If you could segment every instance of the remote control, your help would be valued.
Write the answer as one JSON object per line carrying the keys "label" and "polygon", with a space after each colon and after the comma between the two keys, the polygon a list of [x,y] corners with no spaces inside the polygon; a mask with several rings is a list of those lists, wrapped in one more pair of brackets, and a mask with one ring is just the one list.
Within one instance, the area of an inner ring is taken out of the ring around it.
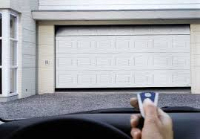
{"label": "remote control", "polygon": [[141,92],[143,93],[138,93],[137,95],[138,101],[140,112],[144,119],[145,117],[143,107],[143,103],[146,98],[149,98],[155,105],[156,106],[157,106],[158,100],[158,93],[152,92]]}

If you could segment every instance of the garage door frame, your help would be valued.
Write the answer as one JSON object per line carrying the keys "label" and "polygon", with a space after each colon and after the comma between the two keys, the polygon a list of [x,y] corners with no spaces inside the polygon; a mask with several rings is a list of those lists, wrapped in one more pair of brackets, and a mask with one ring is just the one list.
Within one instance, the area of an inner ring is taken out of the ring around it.
{"label": "garage door frame", "polygon": [[[113,22],[105,21],[39,21],[38,28],[38,69],[39,67],[38,74],[38,92],[39,94],[48,93],[54,93],[55,91],[55,78],[54,59],[55,55],[49,54],[54,52],[55,43],[53,37],[55,32],[55,26],[62,25],[108,25],[116,23],[117,24],[123,24],[134,25],[134,21],[111,21]],[[191,62],[191,74],[192,72],[191,79],[191,87],[192,93],[197,93],[197,95],[200,91],[200,84],[199,86],[200,78],[199,71],[198,67],[200,59],[198,55],[199,53],[198,49],[196,44],[199,44],[197,40],[200,40],[200,39],[197,39],[199,34],[200,34],[200,24],[196,24],[192,23],[195,21],[188,20],[184,20],[183,22],[175,20],[171,21],[173,22],[169,21],[165,22],[165,24],[170,24],[174,23],[177,24],[184,23],[188,23],[190,24],[191,36],[191,59],[195,59],[197,60]],[[44,62],[45,59],[48,59],[50,63],[51,64],[47,65]],[[144,21],[142,21],[144,22],[139,24],[148,24],[148,22]],[[44,51],[48,49],[44,45],[49,45],[48,51]],[[52,39],[49,40],[49,36],[53,38]],[[154,23],[156,23],[155,20]]]}

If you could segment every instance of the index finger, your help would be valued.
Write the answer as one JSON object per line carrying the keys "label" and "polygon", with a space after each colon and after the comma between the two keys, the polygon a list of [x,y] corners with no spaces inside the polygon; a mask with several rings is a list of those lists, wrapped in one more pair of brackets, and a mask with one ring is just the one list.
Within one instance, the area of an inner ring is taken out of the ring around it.
{"label": "index finger", "polygon": [[130,103],[134,108],[139,109],[138,101],[137,98],[131,98],[130,101]]}

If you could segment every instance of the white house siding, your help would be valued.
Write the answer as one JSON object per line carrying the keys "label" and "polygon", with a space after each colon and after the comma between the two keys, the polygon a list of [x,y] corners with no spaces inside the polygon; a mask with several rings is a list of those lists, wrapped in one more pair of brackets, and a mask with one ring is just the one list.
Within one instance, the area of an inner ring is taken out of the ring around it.
{"label": "white house siding", "polygon": [[39,0],[39,9],[42,10],[97,10],[122,9],[185,9],[200,8],[200,1],[198,0],[168,0],[164,1],[160,0],[145,0],[147,1],[139,0]]}
{"label": "white house siding", "polygon": [[0,8],[10,8],[10,0],[0,0]]}
{"label": "white house siding", "polygon": [[36,23],[37,22],[32,19],[31,11],[33,10],[37,10],[38,4],[38,0],[11,0],[10,4],[11,8],[21,13],[20,19],[20,27],[21,27],[19,31],[20,34],[19,43],[21,47],[19,51],[19,56],[21,52],[21,57],[19,57],[19,79],[21,76],[21,82],[20,80],[18,81],[19,89],[19,97],[21,98],[30,96],[36,93],[36,81],[37,83],[36,74]]}

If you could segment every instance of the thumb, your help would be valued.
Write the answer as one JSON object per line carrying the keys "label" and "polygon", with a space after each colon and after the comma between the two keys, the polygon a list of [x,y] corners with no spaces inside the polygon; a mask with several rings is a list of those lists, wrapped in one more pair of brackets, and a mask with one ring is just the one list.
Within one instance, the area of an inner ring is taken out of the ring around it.
{"label": "thumb", "polygon": [[168,125],[171,126],[172,124],[172,120],[170,116],[162,110],[160,109],[158,109],[158,114],[159,118],[164,125]]}
{"label": "thumb", "polygon": [[149,121],[147,120],[151,120],[154,119],[152,120],[158,119],[158,115],[157,108],[152,101],[148,98],[144,100],[143,106],[145,118],[145,120]]}

